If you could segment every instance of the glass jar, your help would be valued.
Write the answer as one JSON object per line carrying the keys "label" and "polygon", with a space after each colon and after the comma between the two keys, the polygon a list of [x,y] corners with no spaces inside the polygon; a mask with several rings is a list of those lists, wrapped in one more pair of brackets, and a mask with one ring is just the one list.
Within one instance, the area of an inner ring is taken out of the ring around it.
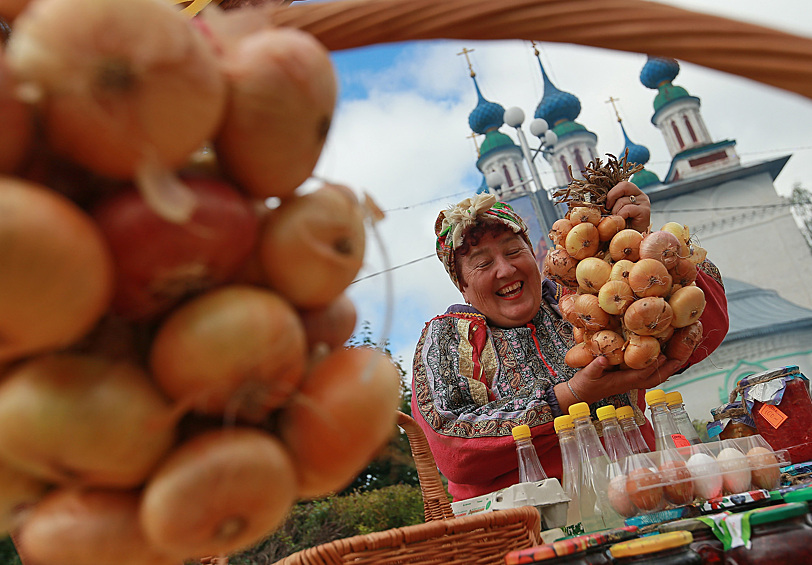
{"label": "glass jar", "polygon": [[812,460],[812,399],[809,394],[807,378],[799,371],[797,365],[748,376],[738,382],[737,390],[741,390],[742,397],[747,408],[754,420],[758,431],[774,450],[786,449],[792,464]]}
{"label": "glass jar", "polygon": [[734,401],[720,406],[711,410],[713,421],[707,424],[707,429],[709,437],[712,441],[752,436],[758,433],[754,420],[740,401]]}
{"label": "glass jar", "polygon": [[661,524],[658,529],[660,533],[667,533],[677,531],[687,531],[691,533],[693,540],[690,544],[691,548],[702,557],[702,563],[706,565],[721,564],[724,562],[724,549],[722,541],[715,535],[713,525],[715,522],[711,517],[696,519],[690,518]]}
{"label": "glass jar", "polygon": [[[725,520],[726,530],[736,530],[738,540],[729,547],[730,541],[726,542],[725,563],[732,565],[784,565],[788,563],[812,563],[812,529],[807,512],[808,508],[805,503],[795,502],[749,511],[739,515],[728,516]],[[738,522],[734,527],[733,521]]]}
{"label": "glass jar", "polygon": [[703,561],[701,556],[689,546],[694,539],[690,532],[682,530],[648,536],[635,540],[619,543],[610,547],[610,552],[616,564],[621,565],[631,564],[640,565],[701,565]]}
{"label": "glass jar", "polygon": [[560,564],[575,565],[607,565],[614,563],[608,551],[609,545],[637,536],[637,526],[626,526],[592,534],[587,534],[557,541],[539,546],[509,552],[505,557],[505,565],[556,565]]}

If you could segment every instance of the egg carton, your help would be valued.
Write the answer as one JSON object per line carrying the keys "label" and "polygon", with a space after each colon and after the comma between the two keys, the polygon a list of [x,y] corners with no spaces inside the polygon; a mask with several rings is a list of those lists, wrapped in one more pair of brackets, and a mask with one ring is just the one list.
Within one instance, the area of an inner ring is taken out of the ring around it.
{"label": "egg carton", "polygon": [[610,505],[625,518],[661,512],[670,508],[698,504],[727,495],[733,495],[758,490],[774,490],[780,486],[781,468],[790,463],[786,450],[773,450],[760,435],[756,435],[663,450],[630,456],[610,466],[608,496]]}

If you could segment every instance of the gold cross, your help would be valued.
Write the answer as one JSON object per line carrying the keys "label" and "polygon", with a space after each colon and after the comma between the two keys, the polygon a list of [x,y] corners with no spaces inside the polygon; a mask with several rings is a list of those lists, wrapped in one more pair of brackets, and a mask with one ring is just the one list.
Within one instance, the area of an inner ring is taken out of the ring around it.
{"label": "gold cross", "polygon": [[610,96],[606,103],[611,103],[617,118],[617,121],[620,122],[622,121],[615,103],[619,101],[620,100],[611,96]]}
{"label": "gold cross", "polygon": [[477,139],[478,134],[472,131],[471,135],[465,137],[471,138],[473,140],[477,154],[478,156],[479,154],[479,148],[476,137]]}
{"label": "gold cross", "polygon": [[473,52],[475,50],[473,49],[469,49],[464,47],[461,52],[456,55],[464,55],[466,59],[469,68],[470,74],[471,77],[475,77],[475,73],[473,69],[471,61],[468,55],[468,54]]}

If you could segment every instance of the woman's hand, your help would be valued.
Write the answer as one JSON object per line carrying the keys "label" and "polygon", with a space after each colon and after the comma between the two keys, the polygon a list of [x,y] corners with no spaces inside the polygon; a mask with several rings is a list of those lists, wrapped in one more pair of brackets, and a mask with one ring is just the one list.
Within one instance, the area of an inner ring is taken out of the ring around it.
{"label": "woman's hand", "polygon": [[608,193],[605,207],[610,210],[614,215],[618,215],[627,220],[627,226],[642,233],[649,229],[651,208],[650,201],[647,195],[631,182],[623,181],[614,186]]}

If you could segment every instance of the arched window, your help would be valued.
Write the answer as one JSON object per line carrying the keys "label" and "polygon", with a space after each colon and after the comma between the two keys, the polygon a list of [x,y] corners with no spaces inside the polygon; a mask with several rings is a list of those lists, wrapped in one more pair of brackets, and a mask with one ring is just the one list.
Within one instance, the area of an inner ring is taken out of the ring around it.
{"label": "arched window", "polygon": [[510,172],[506,164],[503,164],[502,166],[505,178],[506,184],[508,187],[513,186],[512,178],[511,177]]}
{"label": "arched window", "polygon": [[672,121],[671,123],[672,129],[677,140],[680,149],[682,149],[685,145],[682,137],[676,124]]}
{"label": "arched window", "polygon": [[579,171],[583,171],[586,167],[579,149],[575,149],[574,153],[577,166]]}
{"label": "arched window", "polygon": [[690,122],[687,115],[684,118],[685,125],[688,131],[693,142],[697,142],[699,140],[698,139]]}
{"label": "arched window", "polygon": [[564,155],[560,156],[560,162],[567,179],[567,182],[571,182],[573,180],[571,175],[569,171],[568,164],[564,156],[562,156]]}

